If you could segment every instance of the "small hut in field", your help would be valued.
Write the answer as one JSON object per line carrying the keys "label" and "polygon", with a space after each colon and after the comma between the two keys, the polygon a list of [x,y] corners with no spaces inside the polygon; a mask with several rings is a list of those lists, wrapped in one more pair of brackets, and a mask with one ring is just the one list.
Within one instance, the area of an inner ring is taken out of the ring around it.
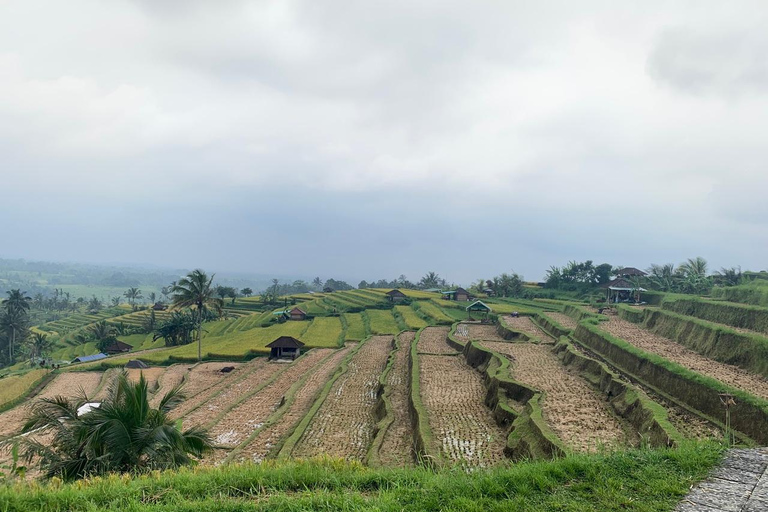
{"label": "small hut in field", "polygon": [[397,303],[404,301],[407,298],[405,294],[398,289],[394,289],[386,293],[387,297],[390,302]]}
{"label": "small hut in field", "polygon": [[488,314],[492,311],[490,307],[481,301],[477,300],[465,308],[468,313],[468,320],[473,320],[472,313],[475,312],[478,319],[486,320],[488,318]]}
{"label": "small hut in field", "polygon": [[603,285],[607,293],[607,299],[608,303],[629,302],[633,300],[636,302],[640,302],[640,293],[647,291],[643,288],[635,285],[625,278],[620,277]]}
{"label": "small hut in field", "polygon": [[150,367],[147,364],[140,360],[131,360],[126,364],[125,368],[134,369],[146,369]]}
{"label": "small hut in field", "polygon": [[290,320],[301,321],[306,319],[307,313],[298,307],[293,307],[288,313],[289,318]]}
{"label": "small hut in field", "polygon": [[290,336],[282,336],[265,346],[270,349],[270,355],[269,359],[280,359],[284,358],[297,359],[301,354],[301,350],[305,345],[304,343]]}
{"label": "small hut in field", "polygon": [[128,352],[134,347],[130,345],[115,339],[112,343],[104,348],[104,353],[111,355]]}
{"label": "small hut in field", "polygon": [[471,297],[470,293],[466,290],[460,287],[455,290],[442,292],[443,298],[447,300],[462,301],[469,301]]}

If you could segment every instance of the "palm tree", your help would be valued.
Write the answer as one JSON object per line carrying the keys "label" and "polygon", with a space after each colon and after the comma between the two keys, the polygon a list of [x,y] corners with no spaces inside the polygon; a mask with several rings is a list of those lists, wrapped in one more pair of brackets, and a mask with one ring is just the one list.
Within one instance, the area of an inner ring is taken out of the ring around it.
{"label": "palm tree", "polygon": [[[36,457],[47,477],[57,477],[68,480],[104,473],[161,470],[179,467],[193,462],[192,456],[199,457],[213,448],[206,431],[196,427],[182,432],[168,415],[169,411],[183,400],[180,384],[164,395],[157,408],[152,408],[149,403],[147,380],[143,376],[134,384],[123,371],[110,387],[106,399],[98,405],[92,405],[89,411],[83,411],[81,407],[92,402],[81,391],[80,396],[70,399],[63,397],[45,398],[33,405],[21,434],[36,432],[36,436],[22,435],[16,438],[23,448],[23,456],[29,463]],[[36,439],[47,439],[44,443]]]}
{"label": "palm tree", "polygon": [[35,332],[31,339],[32,357],[42,357],[44,353],[48,351],[53,345],[52,341],[48,339],[47,334]]}
{"label": "palm tree", "polygon": [[143,297],[141,290],[135,287],[130,287],[124,294],[128,301],[131,305],[133,310],[137,309],[135,303],[138,299],[144,298]]}
{"label": "palm tree", "polygon": [[107,323],[107,322],[103,320],[93,324],[89,328],[90,333],[96,341],[98,349],[103,351],[108,346],[115,340],[115,328]]}
{"label": "palm tree", "polygon": [[9,346],[9,364],[13,363],[13,349],[16,342],[17,331],[18,332],[26,328],[28,314],[32,299],[18,289],[13,289],[7,292],[8,298],[3,300],[2,305],[5,311],[2,320],[2,325],[7,329],[11,331],[11,338]]}
{"label": "palm tree", "polygon": [[151,292],[150,294],[149,292],[148,298],[150,302],[150,304],[155,304],[157,296],[155,292]]}
{"label": "palm tree", "polygon": [[215,273],[209,279],[202,269],[196,269],[181,279],[174,285],[172,290],[173,296],[173,305],[179,307],[195,307],[197,312],[197,321],[198,361],[202,360],[201,340],[202,338],[202,322],[204,310],[211,308],[220,314],[223,304],[222,300],[214,297],[215,289],[212,284]]}

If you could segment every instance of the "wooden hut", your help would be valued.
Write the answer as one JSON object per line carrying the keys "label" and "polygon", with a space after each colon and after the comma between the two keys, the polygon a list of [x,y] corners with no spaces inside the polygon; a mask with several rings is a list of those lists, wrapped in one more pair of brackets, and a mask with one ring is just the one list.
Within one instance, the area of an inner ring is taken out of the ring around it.
{"label": "wooden hut", "polygon": [[299,357],[301,353],[301,349],[306,345],[304,343],[290,336],[282,336],[265,346],[270,349],[270,359],[275,359],[288,358],[295,359]]}
{"label": "wooden hut", "polygon": [[640,302],[640,293],[646,291],[645,289],[635,285],[625,278],[619,277],[602,286],[607,290],[607,299],[609,303],[628,302],[633,300],[636,302]]}
{"label": "wooden hut", "polygon": [[118,340],[114,340],[112,343],[104,348],[104,352],[107,354],[112,355],[120,353],[128,352],[134,347]]}
{"label": "wooden hut", "polygon": [[443,298],[447,300],[462,301],[469,301],[471,297],[470,293],[466,290],[460,287],[455,290],[442,292]]}
{"label": "wooden hut", "polygon": [[131,360],[126,364],[125,368],[134,369],[146,369],[150,367],[147,364],[140,360]]}
{"label": "wooden hut", "polygon": [[298,307],[295,307],[288,312],[289,318],[290,320],[301,321],[306,319],[307,313]]}
{"label": "wooden hut", "polygon": [[156,302],[152,307],[153,310],[158,311],[163,311],[167,310],[168,306],[160,302]]}
{"label": "wooden hut", "polygon": [[492,311],[490,307],[481,301],[477,300],[465,308],[468,313],[468,320],[472,320],[472,313],[475,312],[484,320],[487,319],[489,313]]}
{"label": "wooden hut", "polygon": [[386,293],[387,297],[390,302],[397,303],[406,300],[406,295],[398,289],[394,289]]}
{"label": "wooden hut", "polygon": [[633,267],[626,267],[616,271],[615,274],[618,278],[642,277],[648,275],[643,271]]}

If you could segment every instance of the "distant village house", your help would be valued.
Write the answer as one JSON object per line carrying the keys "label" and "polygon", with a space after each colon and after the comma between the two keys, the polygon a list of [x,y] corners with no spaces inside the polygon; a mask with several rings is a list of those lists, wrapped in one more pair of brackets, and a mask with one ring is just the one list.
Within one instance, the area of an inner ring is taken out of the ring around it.
{"label": "distant village house", "polygon": [[460,287],[455,290],[451,291],[446,291],[442,292],[443,298],[447,300],[462,301],[470,301],[471,297],[470,293],[466,290]]}
{"label": "distant village house", "polygon": [[292,308],[288,313],[290,321],[291,320],[301,321],[306,319],[307,313],[297,307]]}

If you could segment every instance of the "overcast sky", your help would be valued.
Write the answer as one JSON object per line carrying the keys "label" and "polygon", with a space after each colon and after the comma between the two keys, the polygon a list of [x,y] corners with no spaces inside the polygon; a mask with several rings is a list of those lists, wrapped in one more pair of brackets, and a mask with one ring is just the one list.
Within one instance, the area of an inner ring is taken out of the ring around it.
{"label": "overcast sky", "polygon": [[147,263],[173,267],[346,278],[352,281],[405,274],[414,280],[430,269],[461,283],[511,270],[537,281],[548,267],[576,259],[642,267],[703,255],[713,268],[738,265],[751,269],[767,268],[768,232],[768,5],[765,1],[589,2],[312,1],[168,0],[4,0],[0,10],[0,257],[86,262]]}

